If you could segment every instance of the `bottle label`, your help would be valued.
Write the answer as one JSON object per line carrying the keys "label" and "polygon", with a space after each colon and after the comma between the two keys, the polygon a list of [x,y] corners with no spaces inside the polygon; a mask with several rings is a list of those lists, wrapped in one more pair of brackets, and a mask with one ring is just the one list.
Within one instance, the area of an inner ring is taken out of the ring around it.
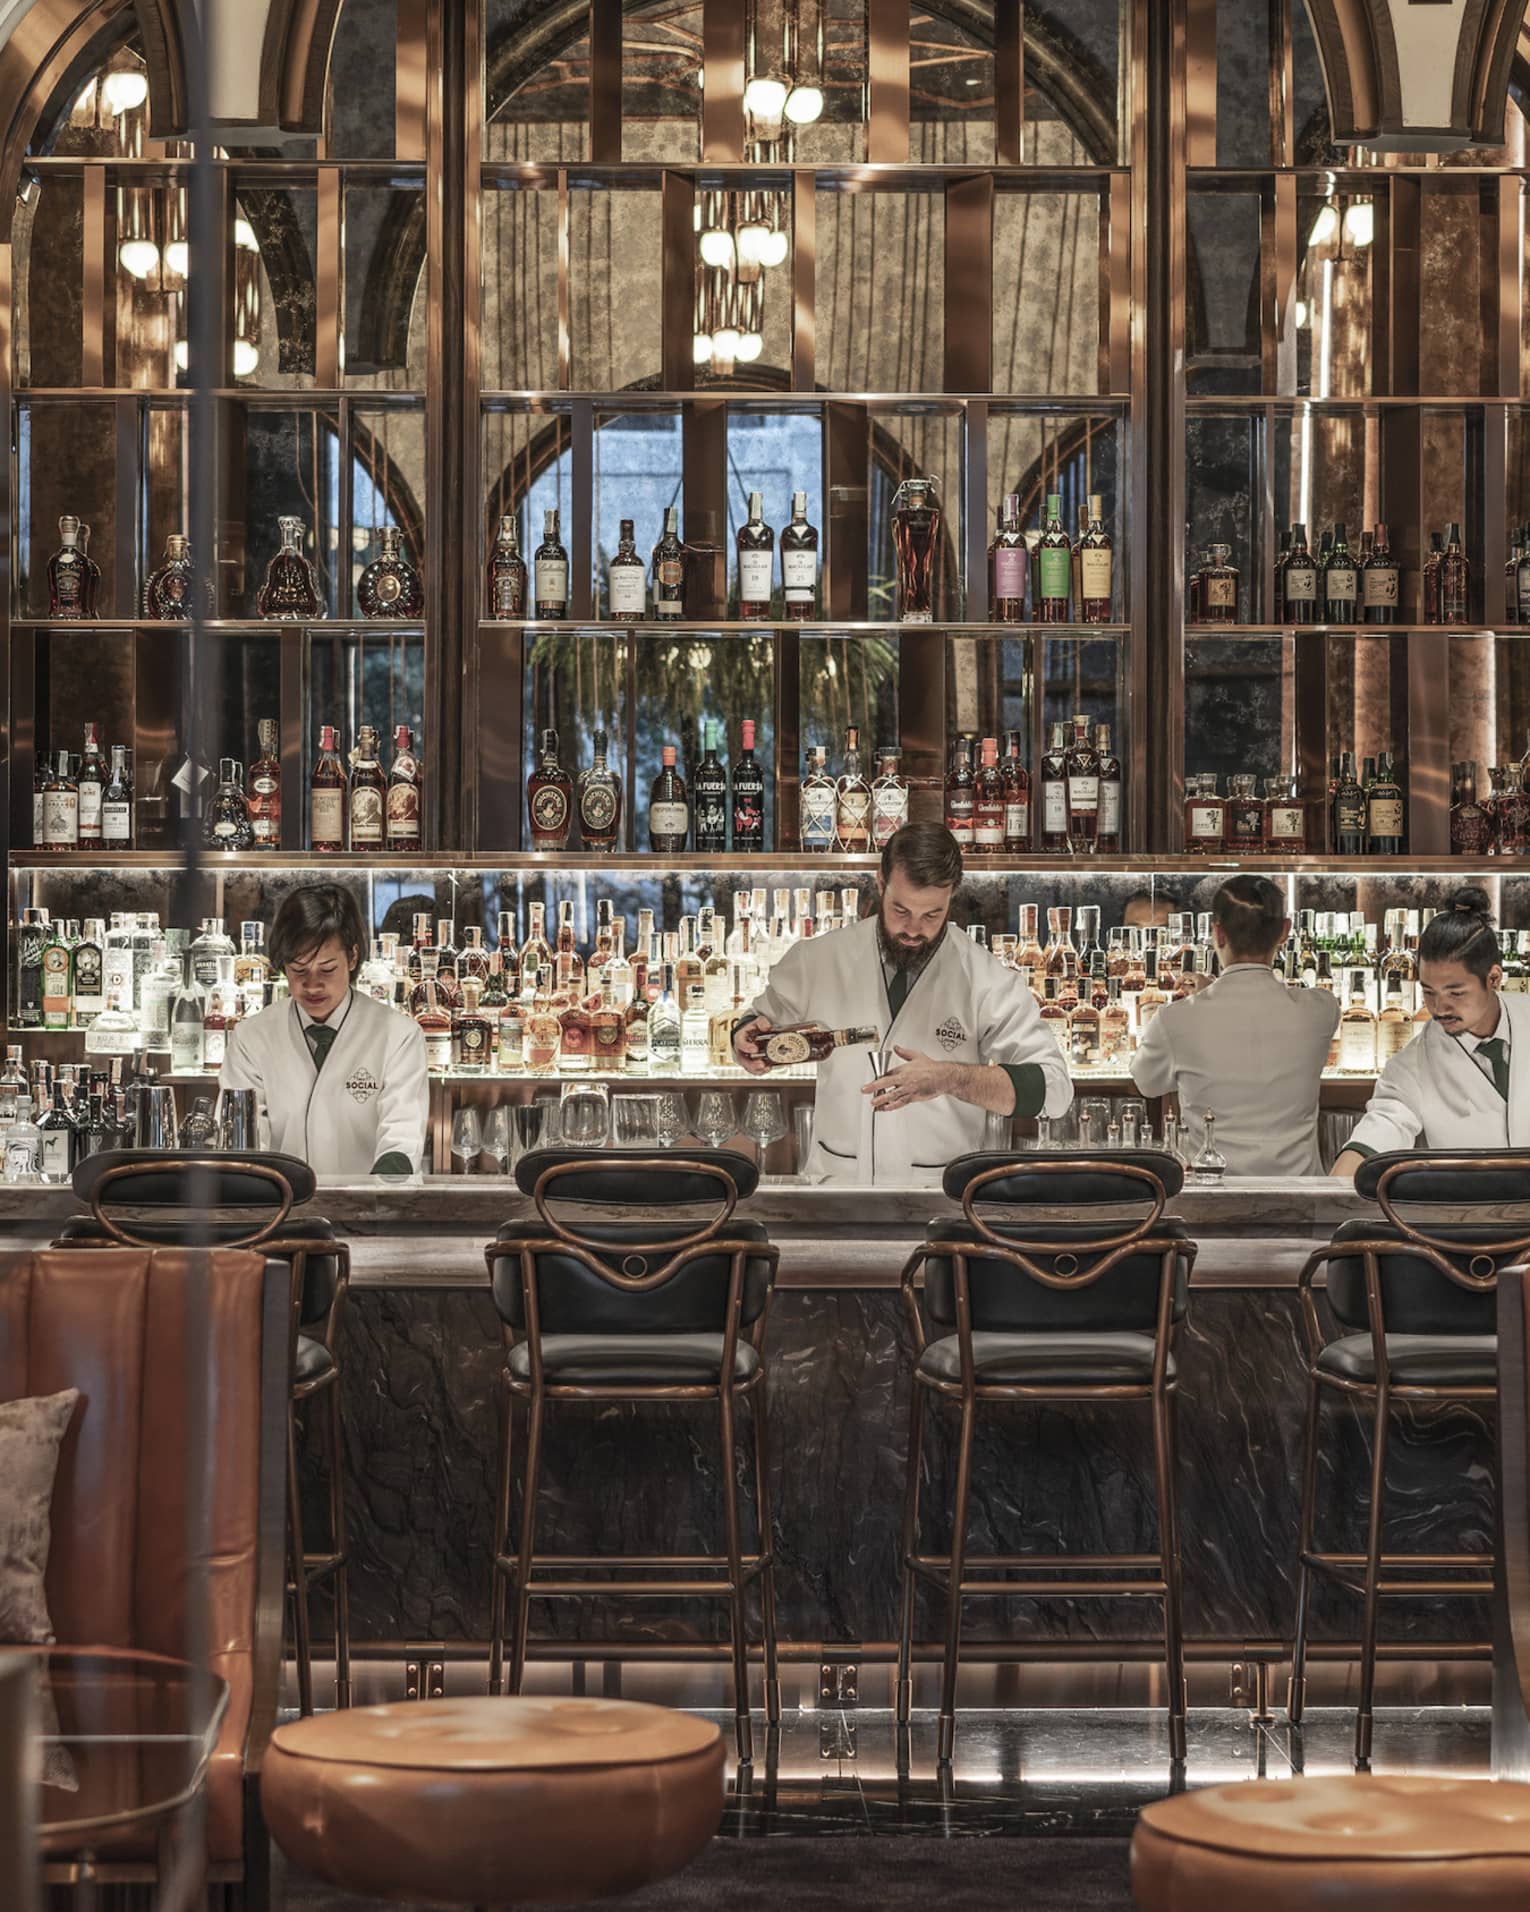
{"label": "bottle label", "polygon": [[888,782],[873,785],[873,835],[876,846],[880,848],[906,823],[908,812],[908,790],[905,784]]}
{"label": "bottle label", "polygon": [[741,602],[760,603],[768,602],[772,593],[773,552],[769,550],[742,550],[739,554],[739,597]]}
{"label": "bottle label", "polygon": [[226,1055],[226,1026],[207,1023],[204,1027],[204,1048],[203,1065],[205,1070],[212,1072],[221,1069]]}
{"label": "bottle label", "polygon": [[1061,780],[1046,780],[1043,784],[1043,830],[1050,835],[1066,835],[1068,824],[1068,796],[1066,783]]}
{"label": "bottle label", "polygon": [[66,1180],[70,1171],[70,1156],[71,1134],[69,1130],[48,1130],[40,1132],[40,1172],[51,1179]]}
{"label": "bottle label", "polygon": [[418,845],[421,836],[420,795],[418,787],[410,783],[396,783],[389,786],[386,797],[385,816],[387,836],[392,847],[406,847],[411,844]]}
{"label": "bottle label", "polygon": [[868,839],[870,823],[871,797],[869,789],[863,787],[841,790],[838,794],[836,821],[837,833],[842,843],[854,842],[862,846]]}
{"label": "bottle label", "polygon": [[44,948],[42,960],[43,979],[42,986],[44,1001],[50,998],[67,1000],[69,996],[70,951],[61,944],[50,944]]}
{"label": "bottle label", "polygon": [[102,808],[102,842],[125,845],[131,842],[131,802],[105,801]]}
{"label": "bottle label", "polygon": [[597,1049],[613,1054],[621,1047],[624,1030],[624,1025],[619,1015],[603,1016],[595,1017],[593,1025],[594,1042]]}
{"label": "bottle label", "polygon": [[1363,602],[1366,607],[1395,607],[1398,602],[1398,570],[1394,567],[1380,567],[1370,566],[1362,573]]}
{"label": "bottle label", "polygon": [[1225,812],[1221,805],[1197,805],[1191,805],[1188,816],[1188,832],[1192,841],[1212,841],[1220,843],[1224,834]]}
{"label": "bottle label", "polygon": [[985,807],[977,809],[974,816],[973,837],[975,846],[993,850],[1002,849],[1004,841],[1004,809]]}
{"label": "bottle label", "polygon": [[1030,807],[1028,798],[1009,799],[1004,806],[1004,834],[1008,841],[1023,841],[1028,837],[1030,828]]}
{"label": "bottle label", "polygon": [[1346,565],[1338,566],[1330,565],[1325,572],[1325,596],[1330,601],[1353,601],[1357,594],[1357,574],[1353,566]]}
{"label": "bottle label", "polygon": [[171,1026],[171,1068],[173,1073],[191,1075],[201,1074],[204,1064],[203,1030],[200,1024],[188,1025],[177,1023]]}
{"label": "bottle label", "polygon": [[76,562],[56,563],[53,572],[54,593],[57,608],[53,615],[64,616],[80,615],[83,605],[83,568]]}
{"label": "bottle label", "polygon": [[704,841],[713,840],[721,847],[726,847],[728,812],[726,793],[705,792],[698,790],[696,797],[695,830],[699,848]]}
{"label": "bottle label", "polygon": [[1403,833],[1404,806],[1401,797],[1393,798],[1372,798],[1369,808],[1369,835],[1379,838],[1400,838]]}
{"label": "bottle label", "polygon": [[458,1035],[461,1064],[471,1067],[483,1067],[489,1047],[489,1030],[487,1024],[475,1019],[465,1018],[459,1026]]}
{"label": "bottle label", "polygon": [[817,551],[782,547],[782,577],[785,600],[790,603],[812,603],[816,593],[818,577]]}
{"label": "bottle label", "polygon": [[452,1057],[451,1033],[449,1028],[439,1031],[429,1029],[425,1030],[426,1040],[427,1069],[444,1072],[450,1068]]}
{"label": "bottle label", "polygon": [[344,829],[344,792],[337,788],[319,788],[311,791],[310,817],[311,829],[311,840],[314,844],[342,842]]}
{"label": "bottle label", "polygon": [[535,596],[539,607],[550,604],[566,605],[568,593],[568,560],[560,558],[539,558],[534,563]]}
{"label": "bottle label", "polygon": [[1316,603],[1316,568],[1304,565],[1287,571],[1282,581],[1283,594],[1288,605]]}
{"label": "bottle label", "polygon": [[654,567],[656,609],[678,618],[683,612],[684,564],[682,556],[657,560]]}
{"label": "bottle label", "polygon": [[83,942],[74,949],[74,997],[76,1014],[98,1013],[104,1005],[103,988],[103,962],[101,949],[92,944]]}
{"label": "bottle label", "polygon": [[384,793],[371,785],[352,788],[351,799],[351,839],[354,849],[381,847],[384,835]]}
{"label": "bottle label", "polygon": [[613,564],[609,567],[608,578],[609,608],[611,616],[642,616],[647,609],[646,578],[643,567],[638,564]]}
{"label": "bottle label", "polygon": [[659,800],[650,805],[650,834],[654,836],[684,839],[689,829],[689,813],[686,803],[672,800]]}
{"label": "bottle label", "polygon": [[994,550],[994,578],[993,591],[996,599],[1023,600],[1026,594],[1028,565],[1028,553],[1024,547],[1002,546]]}
{"label": "bottle label", "polygon": [[569,815],[568,795],[560,785],[545,784],[536,789],[531,800],[530,811],[533,828],[539,833],[553,835],[566,829]]}
{"label": "bottle label", "polygon": [[1100,547],[1085,547],[1080,552],[1080,587],[1082,597],[1087,600],[1109,600],[1112,595],[1112,551]]}
{"label": "bottle label", "polygon": [[1067,794],[1069,809],[1074,814],[1097,812],[1099,805],[1100,781],[1097,775],[1087,776],[1070,774],[1067,779]]}
{"label": "bottle label", "polygon": [[801,1031],[783,1030],[770,1033],[763,1043],[763,1057],[770,1066],[779,1067],[799,1065],[812,1059],[812,1047],[808,1035]]}
{"label": "bottle label", "polygon": [[524,608],[524,570],[521,566],[495,564],[492,574],[491,609],[493,617],[501,619],[522,617]]}
{"label": "bottle label", "polygon": [[98,781],[87,781],[81,780],[78,790],[78,825],[81,835],[89,834],[94,838],[99,838],[101,831],[103,787]]}
{"label": "bottle label", "polygon": [[41,839],[45,846],[75,846],[78,841],[78,795],[76,791],[56,792],[44,791],[43,798]]}
{"label": "bottle label", "polygon": [[763,847],[764,815],[762,799],[756,794],[735,793],[733,816],[734,844],[737,849],[758,849]]}
{"label": "bottle label", "polygon": [[4,1174],[7,1181],[23,1180],[37,1173],[38,1165],[38,1154],[36,1146],[30,1138],[10,1138],[6,1141],[4,1164]]}
{"label": "bottle label", "polygon": [[1099,790],[1099,832],[1103,837],[1119,834],[1121,815],[1121,783],[1114,779],[1101,780]]}
{"label": "bottle label", "polygon": [[1206,608],[1236,609],[1236,579],[1231,576],[1213,576],[1201,580]]}
{"label": "bottle label", "polygon": [[1369,1072],[1374,1069],[1376,1053],[1376,1036],[1375,1027],[1368,1017],[1363,1020],[1346,1021],[1341,1026],[1340,1067],[1347,1071]]}
{"label": "bottle label", "polygon": [[617,808],[617,793],[613,784],[603,779],[587,782],[580,791],[580,822],[582,832],[587,836],[608,834],[614,826]]}
{"label": "bottle label", "polygon": [[525,1035],[523,1014],[518,1006],[513,1006],[501,1012],[499,1023],[499,1043],[498,1047],[499,1067],[503,1073],[520,1068],[524,1058],[524,1045]]}
{"label": "bottle label", "polygon": [[1071,595],[1071,550],[1065,546],[1043,546],[1039,553],[1040,594],[1043,598],[1067,601]]}
{"label": "bottle label", "polygon": [[1337,832],[1342,835],[1364,835],[1367,825],[1367,806],[1362,793],[1351,797],[1340,796],[1335,806],[1336,826]]}
{"label": "bottle label", "polygon": [[809,785],[804,786],[801,795],[801,835],[804,848],[812,850],[826,850],[832,846],[835,829],[835,792],[832,785]]}

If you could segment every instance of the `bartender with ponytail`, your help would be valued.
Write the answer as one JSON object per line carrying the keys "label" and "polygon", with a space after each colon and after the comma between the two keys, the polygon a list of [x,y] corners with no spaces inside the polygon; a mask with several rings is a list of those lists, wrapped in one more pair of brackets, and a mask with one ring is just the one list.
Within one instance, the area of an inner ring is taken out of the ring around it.
{"label": "bartender with ponytail", "polygon": [[1530,995],[1503,995],[1501,957],[1487,893],[1478,887],[1459,890],[1425,928],[1418,949],[1421,995],[1431,1020],[1386,1065],[1366,1111],[1334,1165],[1334,1176],[1352,1177],[1362,1160],[1378,1153],[1419,1148],[1431,1150],[1530,1146]]}

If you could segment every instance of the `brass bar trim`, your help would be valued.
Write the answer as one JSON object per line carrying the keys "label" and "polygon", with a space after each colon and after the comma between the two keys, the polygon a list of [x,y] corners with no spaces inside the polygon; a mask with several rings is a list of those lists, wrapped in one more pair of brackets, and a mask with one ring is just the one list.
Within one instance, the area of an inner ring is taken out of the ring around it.
{"label": "brass bar trim", "polygon": [[115,187],[103,169],[87,169],[83,181],[81,378],[85,385],[108,386],[115,382],[115,338],[116,258],[109,228],[116,222],[108,217],[108,195],[115,201]]}
{"label": "brass bar trim", "polygon": [[[987,546],[989,531],[989,468],[988,457],[990,408],[984,401],[974,401],[964,407],[965,443],[964,476],[964,614],[985,619],[989,612],[987,568]],[[940,715],[944,723],[944,706]]]}
{"label": "brass bar trim", "polygon": [[1450,707],[1448,693],[1452,646],[1448,632],[1430,633],[1415,630],[1405,637],[1408,685],[1408,787],[1411,853],[1415,857],[1449,854],[1450,760]]}
{"label": "brass bar trim", "polygon": [[317,231],[315,301],[315,384],[322,389],[337,389],[342,383],[344,316],[344,218],[342,169],[337,165],[323,165],[317,172]]}
{"label": "brass bar trim", "polygon": [[695,324],[696,257],[694,227],[695,182],[692,175],[666,169],[661,180],[661,379],[667,390],[688,392],[695,387],[695,370],[692,347]]}
{"label": "brass bar trim", "polygon": [[620,165],[622,156],[622,72],[623,50],[621,0],[589,0],[590,71],[589,84],[590,158],[593,163]]}
{"label": "brass bar trim", "polygon": [[[428,139],[429,60],[428,47],[430,0],[396,0],[395,105],[395,158],[401,162],[424,163],[427,159]],[[481,75],[477,67],[468,67],[468,82],[475,91],[481,89]]]}
{"label": "brass bar trim", "polygon": [[571,389],[571,309],[570,254],[571,247],[569,177],[567,168],[559,168],[557,175],[557,257],[558,261],[557,316],[558,389],[563,393]]}
{"label": "brass bar trim", "polygon": [[867,161],[873,164],[906,164],[910,156],[910,0],[866,0],[868,46],[868,104]]}
{"label": "brass bar trim", "polygon": [[702,123],[702,156],[706,161],[741,162],[744,156],[745,120],[743,105],[745,55],[745,9],[740,0],[703,0],[703,54],[704,76]]}
{"label": "brass bar trim", "polygon": [[571,409],[571,452],[570,513],[573,523],[568,529],[570,560],[569,609],[572,621],[590,621],[594,607],[594,581],[593,577],[595,425],[593,403],[579,400]]}
{"label": "brass bar trim", "polygon": [[1001,165],[1020,165],[1024,163],[1025,114],[1024,109],[1025,79],[1024,44],[1025,0],[994,0],[994,23],[996,158]]}
{"label": "brass bar trim", "polygon": [[1217,0],[1184,0],[1185,164],[1192,166],[1215,167],[1217,158],[1216,127]]}
{"label": "brass bar trim", "polygon": [[816,388],[816,216],[817,192],[813,179],[799,175],[793,176],[791,203],[792,237],[792,290],[793,298],[791,390],[813,392]]}
{"label": "brass bar trim", "polygon": [[947,183],[944,206],[944,386],[948,392],[987,393],[992,383],[994,186],[991,173]]}

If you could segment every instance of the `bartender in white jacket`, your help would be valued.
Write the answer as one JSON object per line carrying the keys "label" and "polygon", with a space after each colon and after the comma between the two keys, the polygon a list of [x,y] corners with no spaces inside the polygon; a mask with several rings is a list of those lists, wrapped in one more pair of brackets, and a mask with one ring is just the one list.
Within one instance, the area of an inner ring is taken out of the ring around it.
{"label": "bartender in white jacket", "polygon": [[1204,1113],[1215,1116],[1216,1143],[1232,1175],[1321,1176],[1317,1131],[1322,1072],[1341,1010],[1332,992],[1290,988],[1271,966],[1290,929],[1283,892],[1266,877],[1244,874],[1225,881],[1212,901],[1212,924],[1221,967],[1217,978],[1195,993],[1163,1007],[1149,1023],[1130,1065],[1135,1085],[1147,1097],[1177,1093],[1188,1149],[1194,1155],[1204,1144]]}
{"label": "bartender in white jacket", "polygon": [[1435,1150],[1530,1146],[1530,996],[1503,995],[1500,951],[1487,892],[1473,886],[1458,891],[1425,928],[1418,949],[1421,995],[1431,1017],[1383,1069],[1369,1105],[1332,1170],[1334,1176],[1352,1177],[1362,1160],[1377,1153],[1424,1148]]}
{"label": "bartender in white jacket", "polygon": [[219,1090],[255,1089],[261,1128],[273,1149],[303,1158],[317,1173],[407,1175],[421,1168],[428,1117],[428,1080],[424,1034],[412,1019],[356,990],[353,981],[367,939],[359,909],[350,891],[329,883],[304,886],[291,892],[278,908],[269,939],[270,960],[287,975],[290,997],[237,1024],[228,1039]]}
{"label": "bartender in white jacket", "polygon": [[734,1034],[734,1053],[744,1069],[761,1074],[760,1045],[770,1028],[807,1022],[833,1029],[875,1026],[881,1037],[884,1073],[878,1074],[878,1052],[864,1047],[837,1048],[817,1068],[813,1147],[806,1172],[820,1179],[936,1186],[948,1161],[984,1146],[988,1114],[1060,1117],[1072,1103],[1072,1087],[1065,1063],[1022,978],[948,923],[951,902],[962,875],[961,848],[941,824],[904,825],[883,849],[878,913],[834,933],[798,942],[778,964]]}

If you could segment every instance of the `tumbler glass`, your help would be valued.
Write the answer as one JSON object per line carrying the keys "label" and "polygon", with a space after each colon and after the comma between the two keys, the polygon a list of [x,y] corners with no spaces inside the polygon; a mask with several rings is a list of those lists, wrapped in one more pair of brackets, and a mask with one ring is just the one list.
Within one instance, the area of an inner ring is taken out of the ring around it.
{"label": "tumbler glass", "polygon": [[558,1111],[560,1133],[563,1142],[570,1147],[597,1148],[607,1144],[610,1126],[610,1098],[608,1084],[593,1080],[567,1083],[563,1089]]}

